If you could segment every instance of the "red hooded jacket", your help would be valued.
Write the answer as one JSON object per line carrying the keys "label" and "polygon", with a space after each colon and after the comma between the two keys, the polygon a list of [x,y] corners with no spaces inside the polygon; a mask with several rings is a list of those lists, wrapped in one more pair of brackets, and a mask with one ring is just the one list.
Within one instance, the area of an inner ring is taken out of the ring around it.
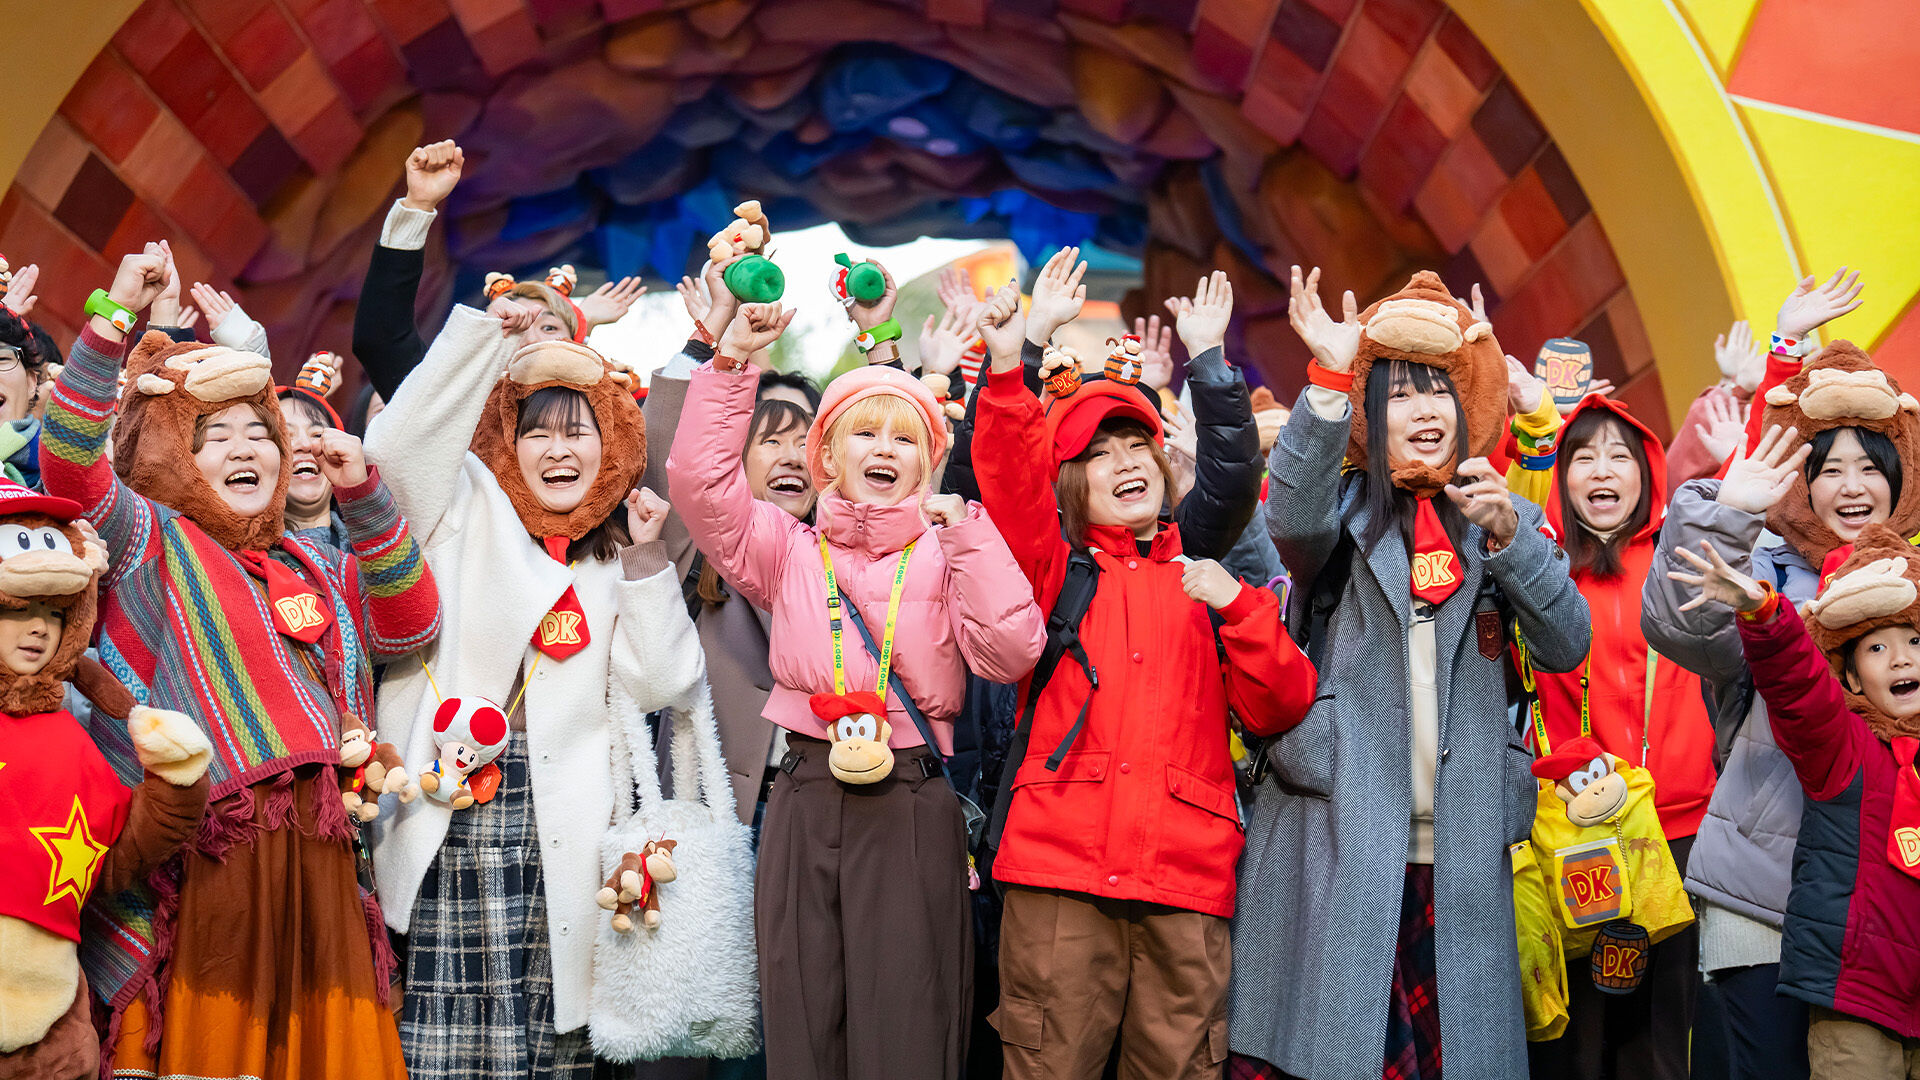
{"label": "red hooded jacket", "polygon": [[[1572,577],[1592,611],[1593,641],[1588,664],[1568,674],[1538,673],[1538,685],[1551,743],[1556,747],[1581,734],[1582,672],[1590,672],[1589,705],[1592,735],[1604,749],[1628,762],[1648,768],[1655,780],[1656,808],[1668,840],[1695,835],[1715,783],[1714,736],[1698,677],[1653,652],[1653,691],[1648,694],[1649,648],[1640,628],[1643,589],[1668,501],[1666,457],[1659,439],[1618,401],[1589,395],[1568,418],[1567,427],[1590,409],[1609,411],[1638,433],[1650,467],[1650,485],[1641,497],[1654,500],[1649,520],[1622,551],[1623,574],[1601,579],[1590,570],[1576,571]],[[1570,528],[1557,475],[1546,512],[1551,525],[1564,537]],[[1565,469],[1570,459],[1563,442],[1557,469]]]}
{"label": "red hooded jacket", "polygon": [[[1164,523],[1143,555],[1128,529],[1094,526],[1088,540],[1100,569],[1098,588],[1078,632],[1099,679],[1084,727],[1056,771],[1045,764],[1071,728],[1091,689],[1086,675],[1072,659],[1063,660],[1041,692],[1025,759],[1006,763],[1013,796],[993,875],[1004,883],[1157,903],[1227,918],[1234,912],[1237,861],[1244,845],[1229,747],[1229,706],[1251,733],[1270,736],[1299,724],[1313,702],[1317,681],[1311,663],[1286,634],[1273,593],[1245,585],[1221,614],[1221,662],[1206,606],[1184,594],[1180,530]],[[1053,450],[1039,402],[1015,372],[988,374],[977,408],[974,463],[983,503],[1001,529],[1042,610],[1051,610],[1062,588],[1069,555],[1053,492]]]}

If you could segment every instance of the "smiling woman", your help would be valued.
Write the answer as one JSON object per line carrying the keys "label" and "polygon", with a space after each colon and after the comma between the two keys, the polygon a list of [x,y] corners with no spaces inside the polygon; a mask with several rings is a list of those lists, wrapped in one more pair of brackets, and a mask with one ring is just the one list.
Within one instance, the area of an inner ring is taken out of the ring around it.
{"label": "smiling woman", "polygon": [[252,518],[268,509],[277,494],[273,481],[281,471],[281,419],[278,410],[250,400],[230,407],[219,413],[195,418],[192,445],[195,463],[203,478],[237,515]]}

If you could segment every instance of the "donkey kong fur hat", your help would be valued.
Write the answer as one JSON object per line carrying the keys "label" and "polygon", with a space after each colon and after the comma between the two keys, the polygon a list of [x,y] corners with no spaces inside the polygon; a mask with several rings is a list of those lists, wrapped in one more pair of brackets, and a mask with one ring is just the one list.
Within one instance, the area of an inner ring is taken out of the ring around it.
{"label": "donkey kong fur hat", "polygon": [[1920,551],[1887,525],[1874,525],[1867,528],[1824,590],[1808,607],[1804,617],[1813,642],[1826,655],[1835,678],[1840,681],[1849,708],[1865,720],[1878,737],[1920,736],[1920,717],[1891,718],[1844,685],[1844,646],[1870,633],[1888,627],[1920,627]]}
{"label": "donkey kong fur hat", "polygon": [[[0,479],[0,610],[20,611],[37,601],[63,613],[63,627],[59,644],[48,663],[35,675],[18,674],[0,664],[0,714],[25,715],[60,709],[67,679],[75,679],[90,640],[97,610],[97,583],[109,565],[106,549],[88,525],[78,521],[81,508],[70,500],[43,495],[10,481]],[[89,674],[105,674],[94,664]],[[95,690],[82,687],[91,698]]]}
{"label": "donkey kong fur hat", "polygon": [[[1850,341],[1838,340],[1814,356],[1797,375],[1767,392],[1762,427],[1797,427],[1802,443],[1827,430],[1850,427],[1881,433],[1891,441],[1902,465],[1903,484],[1887,523],[1899,536],[1909,537],[1920,531],[1920,404]],[[1816,568],[1843,541],[1813,513],[1806,475],[1798,471],[1788,492],[1767,514],[1768,526],[1786,540]]]}
{"label": "donkey kong fur hat", "polygon": [[[1507,374],[1503,352],[1489,325],[1449,292],[1437,274],[1421,270],[1400,291],[1376,302],[1360,314],[1362,333],[1353,368],[1351,433],[1346,457],[1355,468],[1367,468],[1366,386],[1376,362],[1399,360],[1436,368],[1449,376],[1466,420],[1466,430],[1456,435],[1456,461],[1493,453],[1505,429],[1507,414]],[[1393,483],[1425,499],[1453,480],[1453,472],[1417,463],[1392,462]]]}
{"label": "donkey kong fur hat", "polygon": [[[586,346],[569,341],[556,340],[528,344],[516,352],[486,402],[470,449],[496,477],[531,536],[541,539],[558,536],[577,541],[606,519],[638,482],[646,464],[646,442],[641,411],[632,396],[633,375]],[[523,478],[515,449],[515,434],[523,402],[535,393],[556,386],[584,394],[602,438],[601,467],[584,499],[570,513],[560,514],[544,509]]]}
{"label": "donkey kong fur hat", "polygon": [[[126,363],[127,384],[114,431],[114,470],[134,491],[183,513],[218,543],[232,550],[266,550],[278,542],[284,529],[284,504],[291,473],[290,453],[272,384],[270,360],[257,354],[195,342],[175,342],[163,333],[149,331],[134,348]],[[214,416],[236,405],[251,405],[266,424],[281,454],[277,475],[258,479],[274,484],[270,505],[254,518],[241,518],[193,465],[195,425],[200,418]]]}

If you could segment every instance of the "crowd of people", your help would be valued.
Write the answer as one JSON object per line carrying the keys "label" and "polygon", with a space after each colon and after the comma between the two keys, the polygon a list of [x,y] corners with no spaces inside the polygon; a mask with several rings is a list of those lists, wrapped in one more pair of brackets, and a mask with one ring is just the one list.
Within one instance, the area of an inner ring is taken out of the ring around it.
{"label": "crowd of people", "polygon": [[[0,319],[0,854],[0,1077],[772,1077],[778,1080],[957,1080],[960,1076],[1355,1080],[1514,1077],[1920,1078],[1920,484],[1920,405],[1858,348],[1815,335],[1860,302],[1857,274],[1795,284],[1765,347],[1739,322],[1714,347],[1722,381],[1700,393],[1670,444],[1588,372],[1536,371],[1503,351],[1479,300],[1424,272],[1366,308],[1293,268],[1290,319],[1314,359],[1289,410],[1227,348],[1234,285],[1217,271],[1091,356],[1060,343],[1087,300],[1079,250],[1060,249],[1031,278],[982,292],[956,273],[910,349],[886,268],[849,262],[838,291],[866,362],[824,385],[770,368],[795,298],[767,297],[763,231],[680,282],[689,336],[648,378],[586,343],[645,291],[629,277],[577,298],[570,267],[524,283],[497,274],[428,341],[415,322],[426,240],[466,161],[452,142],[416,148],[366,275],[349,355],[317,354],[277,387],[265,332],[228,293],[181,282],[164,239],[124,257],[65,354],[31,319],[38,268],[12,273]],[[351,361],[366,384],[344,420],[331,398]],[[639,1016],[667,1050],[631,1050],[623,1023]],[[662,778],[684,815],[658,827]],[[752,952],[733,982],[715,949]]]}

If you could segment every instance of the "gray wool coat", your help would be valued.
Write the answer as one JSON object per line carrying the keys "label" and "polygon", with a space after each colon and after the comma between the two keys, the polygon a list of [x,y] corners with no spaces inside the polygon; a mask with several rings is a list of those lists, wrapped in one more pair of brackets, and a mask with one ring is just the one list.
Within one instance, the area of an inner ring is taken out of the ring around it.
{"label": "gray wool coat", "polygon": [[[1233,935],[1231,1048],[1312,1080],[1377,1080],[1381,1074],[1411,813],[1407,634],[1411,611],[1409,562],[1404,546],[1388,537],[1356,562],[1327,626],[1317,701],[1302,724],[1282,736],[1270,751],[1274,771],[1256,794],[1242,865]],[[1509,718],[1505,659],[1487,659],[1477,648],[1474,609],[1485,576],[1498,583],[1542,671],[1570,672],[1585,658],[1592,634],[1587,603],[1570,580],[1564,552],[1542,532],[1542,511],[1515,497],[1520,523],[1515,540],[1495,556],[1485,555],[1483,530],[1470,526],[1461,551],[1463,583],[1436,616],[1440,737],[1435,799],[1435,943],[1442,1047],[1448,1073],[1471,1079],[1525,1076],[1527,1063],[1507,845],[1530,834],[1536,804],[1530,756]],[[1302,398],[1272,452],[1267,523],[1303,604],[1344,528],[1357,538],[1367,525],[1366,510],[1339,477],[1349,423],[1320,419]]]}

